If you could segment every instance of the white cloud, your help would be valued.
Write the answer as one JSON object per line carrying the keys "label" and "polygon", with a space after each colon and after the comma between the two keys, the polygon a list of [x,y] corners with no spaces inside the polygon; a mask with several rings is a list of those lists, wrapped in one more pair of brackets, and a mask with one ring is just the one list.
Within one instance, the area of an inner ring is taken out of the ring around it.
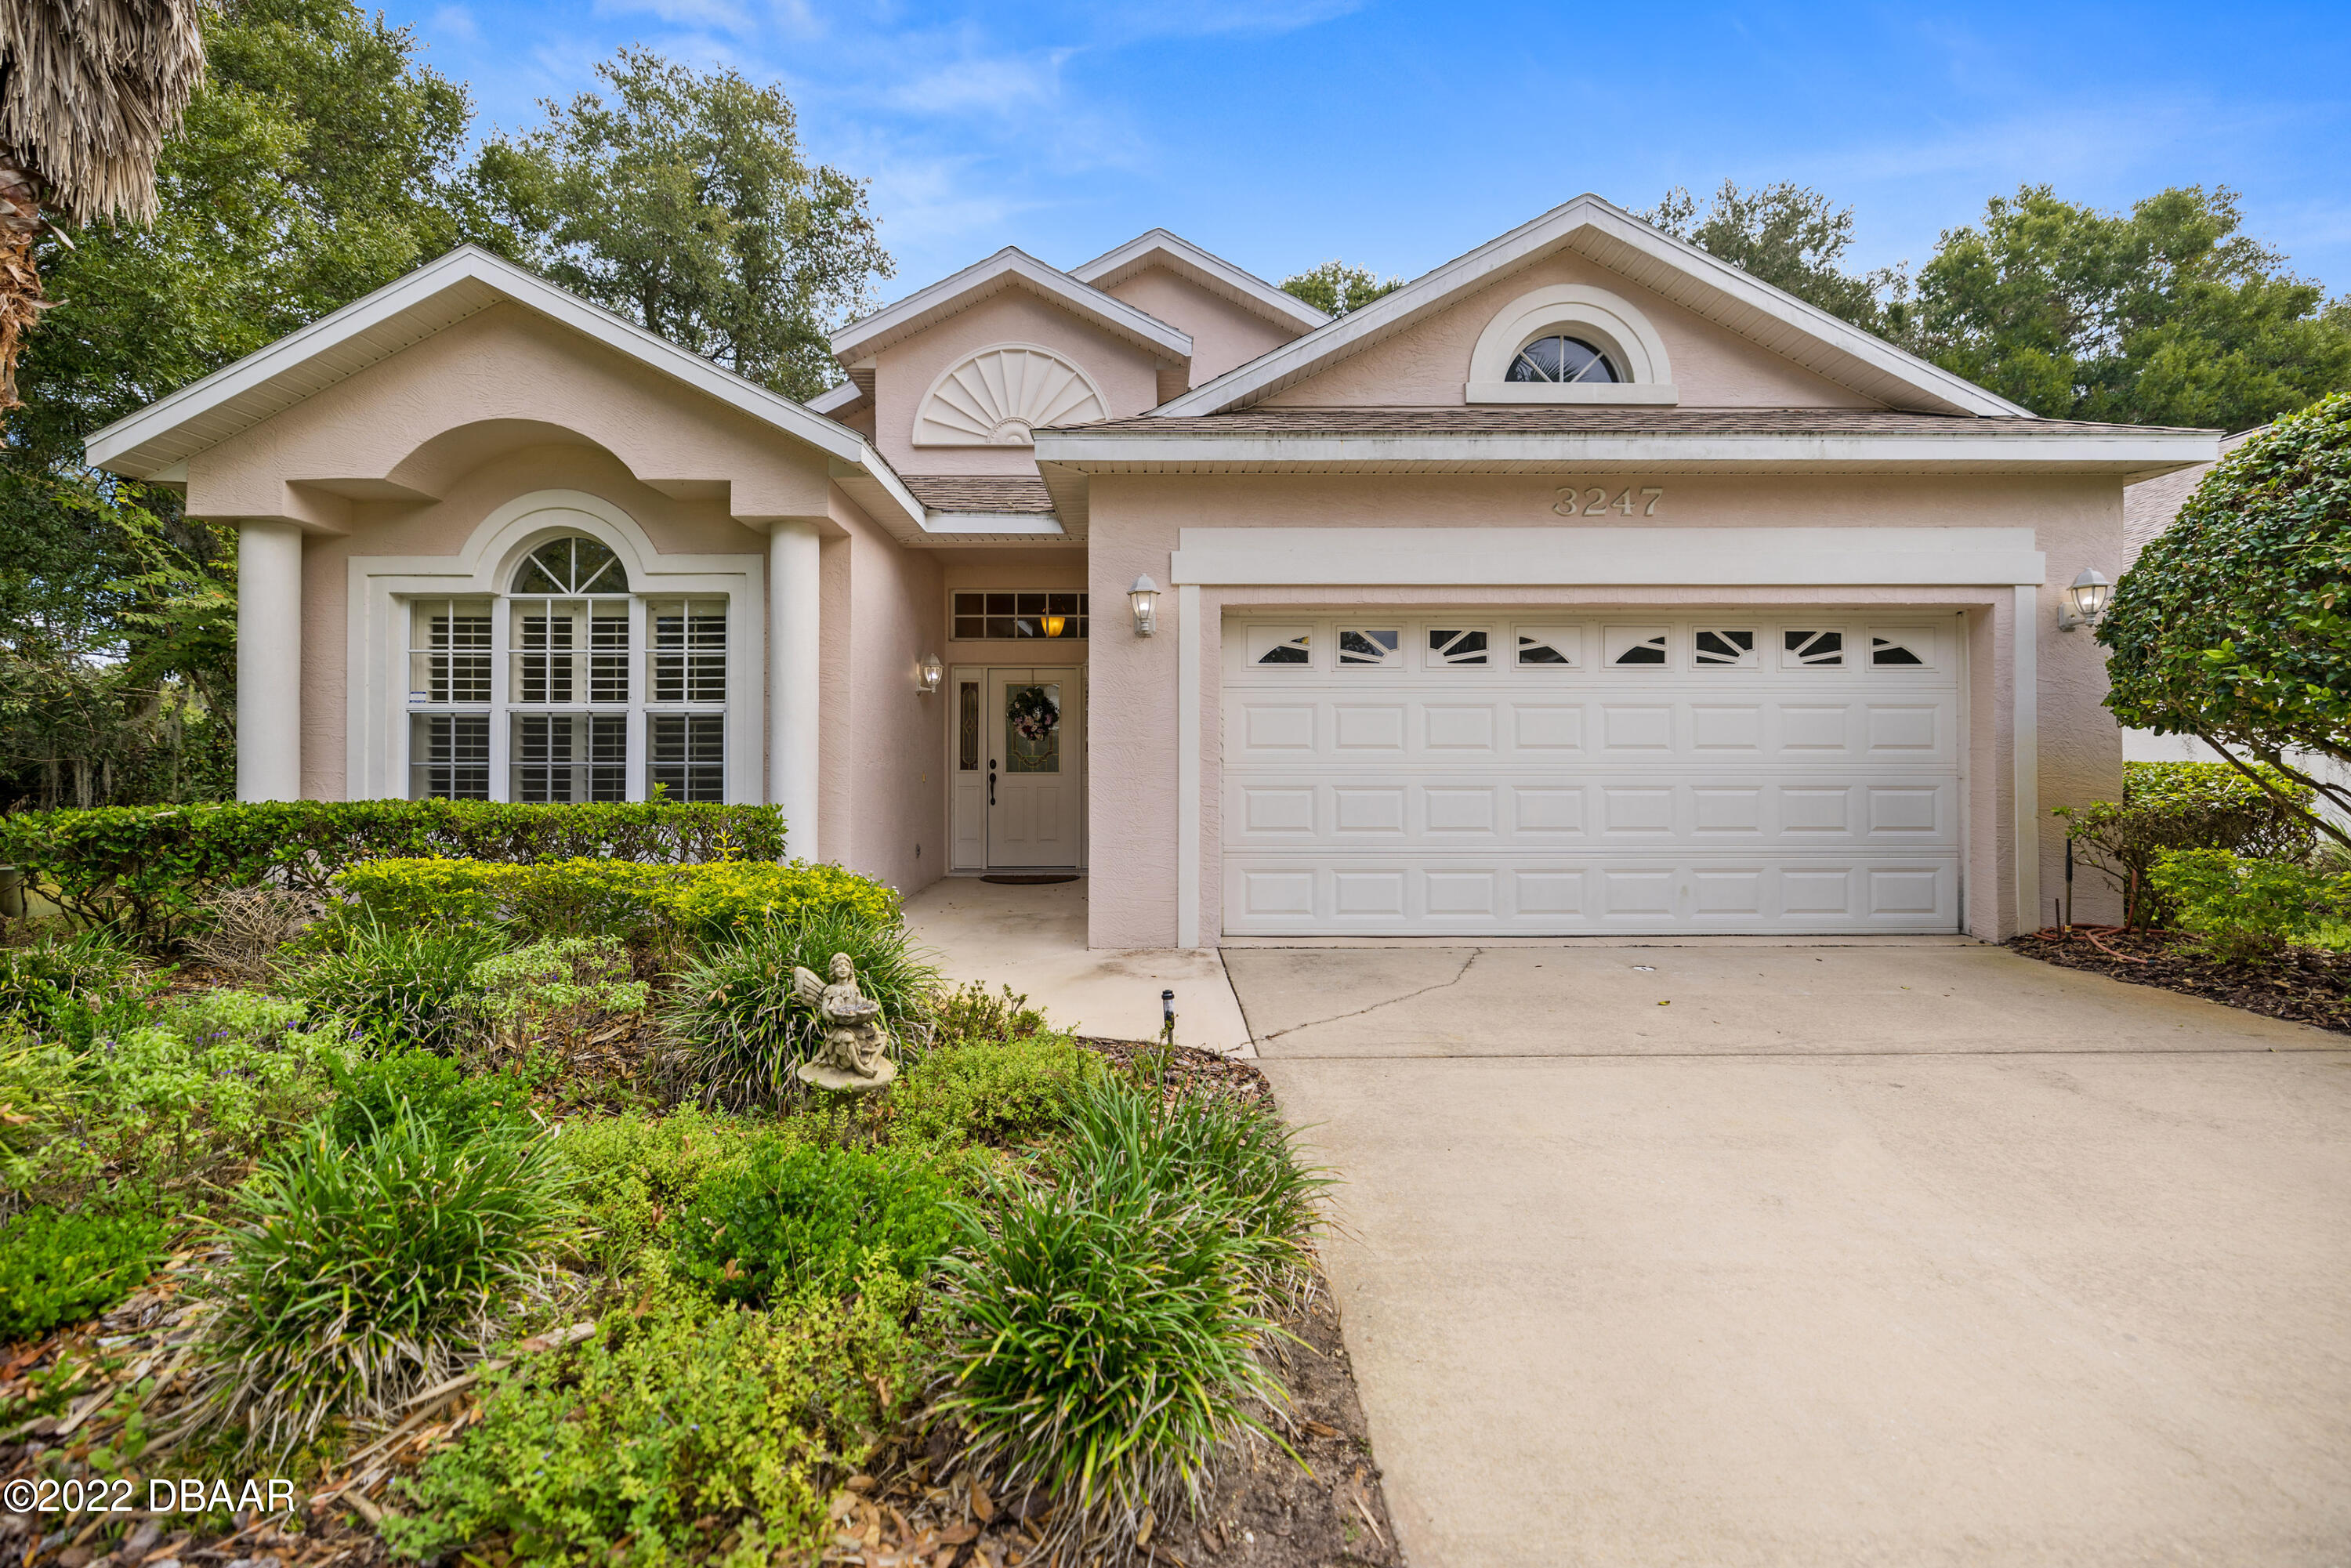
{"label": "white cloud", "polygon": [[428,25],[429,34],[436,37],[468,43],[475,41],[479,36],[477,25],[469,8],[462,5],[444,5],[433,13]]}

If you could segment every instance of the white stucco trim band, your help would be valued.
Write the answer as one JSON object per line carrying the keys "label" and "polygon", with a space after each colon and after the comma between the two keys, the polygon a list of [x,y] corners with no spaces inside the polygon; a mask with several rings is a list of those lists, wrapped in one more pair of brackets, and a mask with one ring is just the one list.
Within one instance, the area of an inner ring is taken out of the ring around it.
{"label": "white stucco trim band", "polygon": [[1183,528],[1169,570],[1178,585],[1548,585],[1660,586],[2012,585],[2044,581],[2047,564],[2031,528]]}
{"label": "white stucco trim band", "polygon": [[1201,883],[1202,874],[1202,662],[1207,651],[1200,586],[1187,583],[1177,587],[1178,650],[1177,946],[1187,950],[1203,946]]}
{"label": "white stucco trim band", "polygon": [[2013,589],[2011,743],[2014,761],[2013,790],[2014,860],[2019,933],[2029,933],[2040,928],[2040,815],[2038,804],[2037,645],[2040,631],[2038,586],[2020,581]]}

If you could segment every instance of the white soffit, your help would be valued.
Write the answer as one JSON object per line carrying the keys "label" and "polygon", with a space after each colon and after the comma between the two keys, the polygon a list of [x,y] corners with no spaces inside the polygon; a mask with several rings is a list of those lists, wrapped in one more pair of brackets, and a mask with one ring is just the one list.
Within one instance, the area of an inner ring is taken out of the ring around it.
{"label": "white soffit", "polygon": [[2033,417],[2028,411],[1810,305],[1692,246],[1670,236],[1597,195],[1585,193],[1297,340],[1165,403],[1155,413],[1166,416],[1206,415],[1255,403],[1447,308],[1509,272],[1561,248],[1572,248],[1599,265],[1826,377],[1894,408],[1935,413]]}
{"label": "white soffit", "polygon": [[1332,319],[1295,297],[1163,228],[1155,228],[1070,271],[1070,275],[1081,282],[1105,289],[1151,267],[1159,266],[1212,294],[1300,332],[1314,330]]}
{"label": "white soffit", "polygon": [[842,329],[831,339],[831,352],[843,363],[874,354],[1007,287],[1024,287],[1105,331],[1174,361],[1189,361],[1193,349],[1189,335],[1009,246],[994,255]]}

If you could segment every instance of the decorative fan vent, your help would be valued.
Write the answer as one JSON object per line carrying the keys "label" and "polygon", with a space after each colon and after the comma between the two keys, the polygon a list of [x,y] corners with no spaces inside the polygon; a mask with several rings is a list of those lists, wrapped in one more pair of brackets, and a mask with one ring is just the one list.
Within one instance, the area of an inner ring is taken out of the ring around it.
{"label": "decorative fan vent", "polygon": [[1108,410],[1098,389],[1081,369],[1051,351],[1033,345],[998,344],[978,351],[941,375],[926,394],[917,412],[914,440],[919,445],[1030,444],[1034,428],[1088,423],[1108,418]]}

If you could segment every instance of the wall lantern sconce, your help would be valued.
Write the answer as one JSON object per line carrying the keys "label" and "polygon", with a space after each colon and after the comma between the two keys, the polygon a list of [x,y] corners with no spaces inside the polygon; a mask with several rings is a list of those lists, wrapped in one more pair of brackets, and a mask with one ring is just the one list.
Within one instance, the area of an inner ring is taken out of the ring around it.
{"label": "wall lantern sconce", "polygon": [[1136,636],[1150,636],[1155,632],[1155,609],[1159,591],[1155,583],[1147,574],[1137,578],[1128,592],[1134,617]]}
{"label": "wall lantern sconce", "polygon": [[2109,580],[2094,569],[2085,569],[2073,582],[2059,611],[2060,631],[2070,632],[2085,626],[2095,627],[2110,601],[2114,588]]}
{"label": "wall lantern sconce", "polygon": [[925,696],[934,695],[940,689],[944,670],[939,655],[925,654],[919,663],[917,672],[918,693]]}

